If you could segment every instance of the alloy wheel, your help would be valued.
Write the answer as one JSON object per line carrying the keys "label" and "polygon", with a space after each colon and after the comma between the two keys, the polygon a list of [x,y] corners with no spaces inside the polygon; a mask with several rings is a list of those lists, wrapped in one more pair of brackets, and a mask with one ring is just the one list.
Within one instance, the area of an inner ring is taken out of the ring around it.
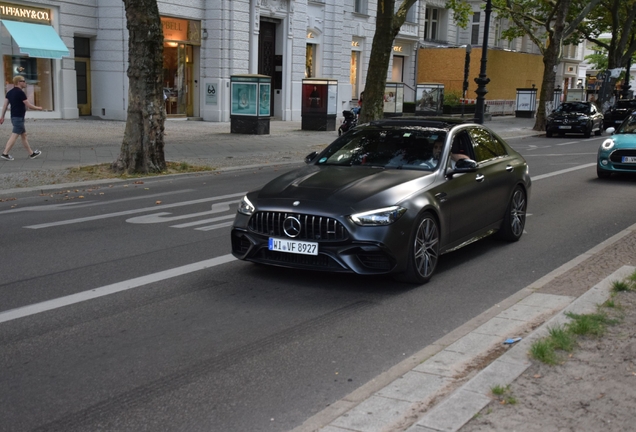
{"label": "alloy wheel", "polygon": [[511,230],[514,235],[518,237],[522,234],[524,228],[526,215],[526,202],[525,195],[522,190],[518,189],[514,192],[512,199],[510,211]]}
{"label": "alloy wheel", "polygon": [[437,224],[433,218],[427,216],[421,220],[415,237],[414,250],[415,266],[417,271],[423,278],[427,278],[431,276],[435,269],[439,255],[439,232]]}

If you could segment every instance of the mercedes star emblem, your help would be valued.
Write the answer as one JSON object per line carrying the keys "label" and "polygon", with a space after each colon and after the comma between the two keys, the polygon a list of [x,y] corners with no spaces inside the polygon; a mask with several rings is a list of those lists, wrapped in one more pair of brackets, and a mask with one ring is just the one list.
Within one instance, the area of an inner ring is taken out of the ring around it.
{"label": "mercedes star emblem", "polygon": [[301,229],[301,222],[297,218],[292,216],[288,216],[283,223],[283,230],[287,236],[293,238],[297,237],[300,233]]}

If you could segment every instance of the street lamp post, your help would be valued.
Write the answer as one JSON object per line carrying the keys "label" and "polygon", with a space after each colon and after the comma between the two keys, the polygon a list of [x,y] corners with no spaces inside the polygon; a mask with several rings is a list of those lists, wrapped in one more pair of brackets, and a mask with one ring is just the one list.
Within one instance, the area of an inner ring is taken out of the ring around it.
{"label": "street lamp post", "polygon": [[490,17],[492,10],[492,5],[491,0],[486,0],[485,16],[485,20],[481,61],[480,72],[479,77],[474,79],[478,86],[476,93],[477,94],[475,112],[475,122],[479,124],[484,124],[485,96],[488,92],[486,86],[490,81],[486,74],[487,55],[490,21]]}
{"label": "street lamp post", "polygon": [[468,80],[470,61],[470,55],[472,48],[469,43],[466,47],[465,63],[464,68],[464,74],[462,100],[462,104],[461,117],[464,117],[466,93],[468,89]]}
{"label": "street lamp post", "polygon": [[630,79],[630,72],[632,61],[631,56],[628,60],[625,76],[624,82],[623,83],[621,92],[621,96],[623,99],[627,99],[629,94],[629,89],[632,87],[629,85]]}

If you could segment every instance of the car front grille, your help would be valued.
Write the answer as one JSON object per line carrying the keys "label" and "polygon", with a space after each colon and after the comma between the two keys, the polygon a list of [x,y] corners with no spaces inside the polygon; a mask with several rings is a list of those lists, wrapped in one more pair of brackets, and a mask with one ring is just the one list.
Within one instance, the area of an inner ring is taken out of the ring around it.
{"label": "car front grille", "polygon": [[625,156],[630,156],[635,157],[636,155],[636,149],[623,149],[619,150],[613,151],[610,157],[611,162],[614,163],[622,163],[622,158]]}
{"label": "car front grille", "polygon": [[283,225],[285,221],[288,217],[292,217],[300,222],[300,233],[293,240],[334,241],[343,241],[348,239],[348,233],[345,227],[335,219],[327,217],[283,212],[257,212],[251,218],[248,226],[250,231],[260,234],[269,236],[288,237],[284,230]]}

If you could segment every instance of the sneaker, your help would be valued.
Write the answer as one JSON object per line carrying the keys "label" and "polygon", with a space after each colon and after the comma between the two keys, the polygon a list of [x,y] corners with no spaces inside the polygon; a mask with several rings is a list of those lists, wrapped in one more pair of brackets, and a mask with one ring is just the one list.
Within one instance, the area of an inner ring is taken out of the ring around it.
{"label": "sneaker", "polygon": [[0,157],[3,159],[11,161],[15,159],[10,155],[6,154],[8,155],[2,154]]}
{"label": "sneaker", "polygon": [[33,159],[37,157],[41,154],[41,151],[38,150],[34,150],[32,154],[29,156],[32,160]]}

